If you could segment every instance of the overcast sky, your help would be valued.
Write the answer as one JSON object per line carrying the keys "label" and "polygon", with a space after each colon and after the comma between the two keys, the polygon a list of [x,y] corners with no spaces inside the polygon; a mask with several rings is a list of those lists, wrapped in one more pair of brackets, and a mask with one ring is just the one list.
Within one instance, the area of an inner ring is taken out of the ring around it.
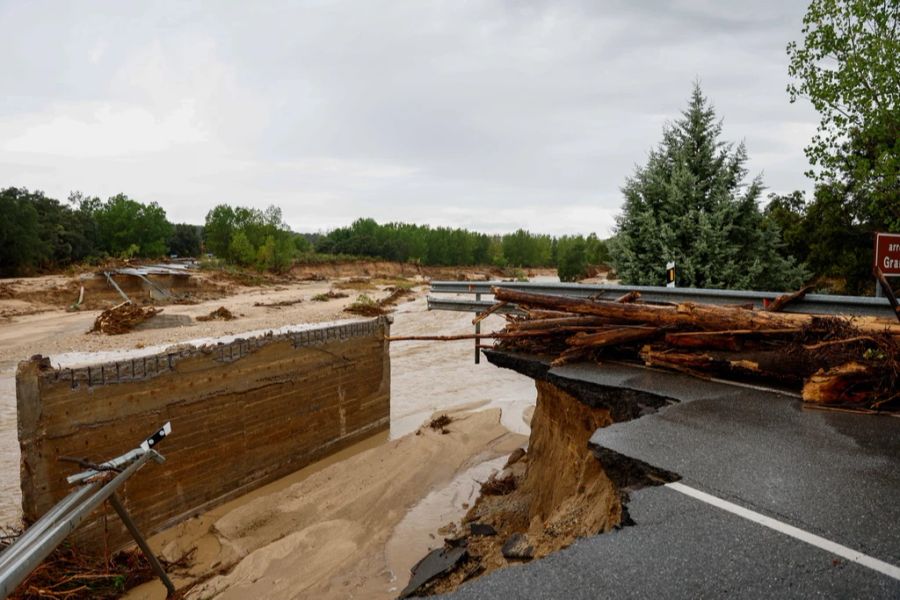
{"label": "overcast sky", "polygon": [[807,188],[803,150],[818,120],[808,103],[788,103],[785,45],[799,34],[806,3],[800,0],[564,1],[358,0],[351,2],[54,2],[1,0],[0,187],[24,186],[64,200],[73,189],[104,197],[121,192],[141,201],[159,201],[173,221],[201,222],[214,204],[281,205],[287,222],[297,231],[327,230],[363,216],[501,232],[523,227],[540,232],[609,234],[622,201],[620,187],[659,139],[664,122],[678,117],[697,78],[723,118],[726,139],[747,142],[751,174],[761,173],[771,192]]}

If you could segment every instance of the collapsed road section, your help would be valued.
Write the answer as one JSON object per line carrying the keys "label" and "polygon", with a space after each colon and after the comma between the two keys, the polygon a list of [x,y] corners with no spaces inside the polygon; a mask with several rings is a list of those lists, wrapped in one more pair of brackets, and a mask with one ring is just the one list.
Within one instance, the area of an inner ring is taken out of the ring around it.
{"label": "collapsed road section", "polygon": [[[760,388],[712,382],[624,364],[551,366],[549,358],[490,351],[485,354],[492,363],[533,377],[544,400],[556,405],[545,410],[558,425],[568,409],[559,400],[566,394],[586,407],[609,406],[626,418],[599,428],[589,435],[582,455],[591,454],[622,503],[619,526],[584,532],[575,543],[555,553],[541,552],[532,544],[530,555],[507,557],[500,566],[517,565],[512,568],[471,568],[439,579],[456,585],[431,584],[435,592],[451,591],[454,598],[617,597],[793,597],[828,596],[888,598],[900,595],[900,542],[895,529],[900,509],[895,501],[900,485],[900,418],[804,410],[797,396]],[[478,553],[487,525],[499,532],[489,513],[468,521],[466,543]],[[554,471],[544,471],[541,482],[548,495],[565,486],[567,468],[559,462]],[[532,520],[523,533],[526,539],[534,537],[539,520]],[[545,453],[533,437],[529,454]],[[645,401],[650,398],[665,399],[663,403]]]}
{"label": "collapsed road section", "polygon": [[[285,328],[281,331],[204,344],[177,346],[164,351],[136,352],[111,362],[89,362],[65,368],[54,367],[49,359],[37,356],[20,364],[16,378],[19,440],[22,454],[23,514],[31,523],[68,493],[66,478],[77,467],[57,459],[70,456],[95,462],[120,453],[137,436],[166,420],[180,433],[167,447],[167,462],[154,470],[153,477],[131,481],[120,496],[142,531],[153,533],[294,471],[355,442],[388,428],[390,409],[390,359],[384,339],[390,329],[390,316],[375,319]],[[117,548],[130,539],[123,526],[111,521],[105,531],[102,515],[94,515],[74,535],[82,548]]]}
{"label": "collapsed road section", "polygon": [[434,551],[413,569],[413,576],[400,598],[448,592],[472,579],[511,565],[545,557],[570,545],[580,538],[606,532],[631,522],[627,507],[629,493],[641,488],[678,480],[677,475],[613,452],[590,451],[589,440],[596,430],[653,412],[676,401],[653,392],[589,384],[548,376],[549,364],[533,358],[491,351],[486,353],[490,361],[528,375],[536,380],[537,396],[527,451],[511,454],[503,471],[483,483],[480,496],[459,526],[451,525],[445,548]]}
{"label": "collapsed road section", "polygon": [[[491,287],[496,303],[483,305],[473,323],[496,311],[505,311],[506,327],[493,333],[394,339],[494,340],[493,349],[484,351],[491,362],[534,378],[539,393],[528,451],[482,487],[482,496],[444,543],[443,555],[432,554],[415,569],[406,596],[451,592],[463,597],[652,597],[664,590],[668,597],[834,594],[894,598],[900,591],[900,541],[891,528],[900,513],[892,500],[900,491],[897,375],[900,364],[900,329],[895,322],[875,318],[780,313],[806,291],[782,295],[766,307],[647,303],[633,290],[613,301]],[[604,521],[590,516],[606,509]],[[502,568],[526,562],[523,569]]]}

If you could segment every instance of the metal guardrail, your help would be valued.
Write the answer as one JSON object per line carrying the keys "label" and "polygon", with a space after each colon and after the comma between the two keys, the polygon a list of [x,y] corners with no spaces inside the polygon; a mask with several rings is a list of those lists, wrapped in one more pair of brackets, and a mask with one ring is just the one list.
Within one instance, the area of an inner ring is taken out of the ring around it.
{"label": "metal guardrail", "polygon": [[[431,293],[436,294],[475,294],[477,300],[428,297],[428,308],[432,310],[447,310],[471,312],[480,312],[492,304],[488,301],[480,301],[481,295],[491,296],[491,288],[495,286],[535,293],[579,297],[597,297],[605,299],[613,299],[631,291],[640,292],[642,301],[653,303],[669,303],[692,302],[715,304],[752,304],[758,308],[763,308],[765,301],[773,300],[785,292],[729,290],[690,288],[671,288],[650,286],[596,285],[568,283],[512,282],[497,281],[471,282],[437,281],[431,283]],[[792,302],[784,308],[784,312],[870,316],[893,318],[894,313],[887,298],[812,294],[808,294],[803,299]]]}
{"label": "metal guardrail", "polygon": [[[167,422],[164,426],[134,449],[123,455],[67,478],[67,482],[80,484],[79,488],[73,491],[40,518],[20,537],[0,555],[0,598],[7,598],[65,539],[85,518],[105,501],[109,501],[167,589],[170,596],[175,595],[175,588],[125,508],[114,493],[150,459],[161,463],[166,459],[152,448],[171,432],[171,425]],[[117,474],[110,479],[101,476],[112,472]]]}
{"label": "metal guardrail", "polygon": [[[452,299],[429,296],[427,296],[428,310],[439,310],[480,313],[492,306],[495,302],[489,301],[462,299]],[[497,313],[505,313],[516,312],[516,307],[510,305],[501,308],[495,311]]]}

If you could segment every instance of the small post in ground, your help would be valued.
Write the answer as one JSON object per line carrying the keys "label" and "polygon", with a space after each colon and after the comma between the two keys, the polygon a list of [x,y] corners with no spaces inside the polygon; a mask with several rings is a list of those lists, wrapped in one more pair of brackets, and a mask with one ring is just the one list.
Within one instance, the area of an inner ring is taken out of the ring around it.
{"label": "small post in ground", "polygon": [[891,286],[886,277],[879,267],[873,267],[873,273],[885,296],[887,297],[896,317],[900,322],[900,306]]}
{"label": "small post in ground", "polygon": [[[474,347],[475,349],[475,364],[480,364],[480,339],[478,335],[481,331],[481,325],[480,321],[475,323],[475,332],[476,336],[474,341],[475,343]],[[476,293],[475,298],[476,302],[480,301],[481,297],[481,293]]]}
{"label": "small post in ground", "polygon": [[134,539],[149,562],[153,570],[160,579],[168,591],[167,597],[174,597],[176,593],[176,589],[165,571],[127,511],[114,492],[108,499],[108,500]]}

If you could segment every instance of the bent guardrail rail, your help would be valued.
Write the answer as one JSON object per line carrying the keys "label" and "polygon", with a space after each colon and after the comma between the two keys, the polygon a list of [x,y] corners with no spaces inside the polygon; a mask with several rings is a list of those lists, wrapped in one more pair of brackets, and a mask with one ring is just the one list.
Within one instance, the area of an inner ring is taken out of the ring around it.
{"label": "bent guardrail rail", "polygon": [[[172,431],[169,422],[145,440],[136,448],[118,457],[97,465],[89,465],[77,460],[90,468],[67,478],[68,483],[81,485],[64,498],[27,529],[24,534],[0,555],[0,597],[7,598],[46,557],[50,555],[83,520],[107,499],[111,504],[167,589],[170,596],[175,594],[175,588],[135,524],[115,493],[128,479],[150,460],[161,463],[166,459],[153,448]],[[110,479],[110,473],[117,473]]]}

